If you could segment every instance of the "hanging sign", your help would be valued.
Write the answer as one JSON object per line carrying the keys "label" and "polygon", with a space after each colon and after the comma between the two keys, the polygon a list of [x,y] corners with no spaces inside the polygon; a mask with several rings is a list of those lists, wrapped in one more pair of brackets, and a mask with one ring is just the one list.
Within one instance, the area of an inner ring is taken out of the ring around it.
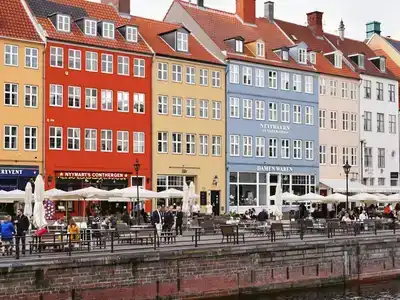
{"label": "hanging sign", "polygon": [[92,179],[96,180],[100,179],[107,180],[127,180],[131,174],[127,173],[117,173],[89,172],[56,172],[56,177],[60,179],[72,179],[70,180],[76,179],[80,180],[85,179]]}

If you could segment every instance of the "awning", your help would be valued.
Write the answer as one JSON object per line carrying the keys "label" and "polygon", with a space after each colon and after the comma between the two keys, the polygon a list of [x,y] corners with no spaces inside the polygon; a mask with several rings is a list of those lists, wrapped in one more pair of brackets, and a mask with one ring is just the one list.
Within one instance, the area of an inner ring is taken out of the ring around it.
{"label": "awning", "polygon": [[[366,186],[357,181],[349,180],[348,185],[349,189],[349,193],[395,193],[400,192],[400,187],[382,186]],[[324,187],[332,190],[337,193],[346,193],[346,179],[320,179],[320,183],[324,189]]]}

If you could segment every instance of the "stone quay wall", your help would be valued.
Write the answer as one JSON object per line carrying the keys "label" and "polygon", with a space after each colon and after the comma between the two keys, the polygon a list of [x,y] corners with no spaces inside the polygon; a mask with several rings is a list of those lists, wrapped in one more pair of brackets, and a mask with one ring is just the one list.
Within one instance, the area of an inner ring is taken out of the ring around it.
{"label": "stone quay wall", "polygon": [[346,281],[386,279],[400,275],[400,238],[394,236],[390,238],[377,238],[361,241],[326,241],[326,243],[308,242],[295,245],[289,241],[283,245],[272,244],[267,246],[246,245],[213,249],[198,249],[174,251],[150,251],[146,253],[102,254],[79,255],[57,259],[47,259],[31,261],[23,260],[17,262],[0,264],[0,299],[53,300],[125,300],[132,299],[139,300],[162,299],[198,299],[255,292],[265,292],[291,288],[311,287],[335,284],[341,284]]}

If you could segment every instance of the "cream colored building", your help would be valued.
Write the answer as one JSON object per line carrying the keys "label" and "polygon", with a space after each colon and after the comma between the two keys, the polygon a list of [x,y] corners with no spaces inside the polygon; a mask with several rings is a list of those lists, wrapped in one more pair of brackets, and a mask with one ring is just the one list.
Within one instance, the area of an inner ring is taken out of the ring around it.
{"label": "cream colored building", "polygon": [[[153,189],[160,191],[172,188],[182,189],[184,181],[189,182],[194,181],[196,194],[207,193],[207,203],[215,204],[219,204],[219,213],[223,213],[226,209],[225,190],[226,175],[225,164],[225,70],[223,66],[160,57],[156,57],[153,63],[153,164]],[[167,70],[167,76],[160,80],[160,70]],[[197,199],[198,205],[201,199]],[[204,205],[201,211],[205,211]],[[177,73],[177,69],[182,71]]]}
{"label": "cream colored building", "polygon": [[[1,97],[0,108],[0,190],[24,189],[27,182],[38,174],[43,168],[43,126],[43,86],[44,76],[43,71],[44,67],[43,60],[44,44],[41,40],[20,1],[10,0],[8,9],[15,10],[16,15],[11,18],[4,17],[5,28],[0,29],[0,93]],[[24,27],[18,27],[11,30],[6,29],[19,24],[13,24],[15,18],[24,23]]]}

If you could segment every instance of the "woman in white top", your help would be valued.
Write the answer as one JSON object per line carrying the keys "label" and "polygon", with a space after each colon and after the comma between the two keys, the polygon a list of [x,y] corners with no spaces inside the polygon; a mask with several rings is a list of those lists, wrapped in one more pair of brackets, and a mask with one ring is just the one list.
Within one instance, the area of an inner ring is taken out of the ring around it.
{"label": "woman in white top", "polygon": [[351,218],[350,220],[349,216],[347,212],[342,218],[342,220],[340,221],[347,222],[351,222]]}

